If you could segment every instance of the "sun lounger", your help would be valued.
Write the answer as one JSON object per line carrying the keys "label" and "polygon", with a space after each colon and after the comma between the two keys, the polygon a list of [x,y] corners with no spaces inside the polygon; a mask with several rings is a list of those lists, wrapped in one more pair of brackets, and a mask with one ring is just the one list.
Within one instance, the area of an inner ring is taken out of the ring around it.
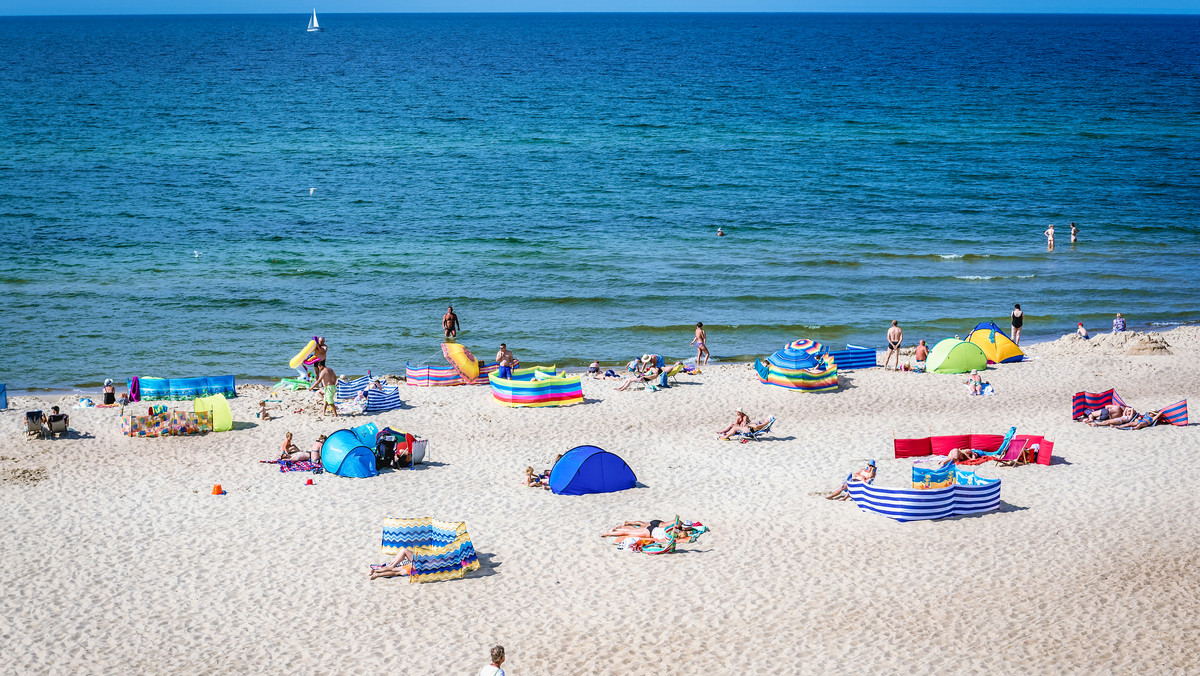
{"label": "sun lounger", "polygon": [[41,410],[27,411],[25,415],[25,427],[26,437],[43,437],[45,432],[42,423],[42,419],[43,415]]}
{"label": "sun lounger", "polygon": [[63,414],[52,415],[47,418],[47,428],[44,435],[51,440],[57,435],[66,435],[69,439],[70,433],[67,415]]}
{"label": "sun lounger", "polygon": [[771,429],[776,419],[773,415],[767,421],[749,425],[749,432],[742,434],[738,434],[744,441],[761,441],[766,435],[770,433]]}

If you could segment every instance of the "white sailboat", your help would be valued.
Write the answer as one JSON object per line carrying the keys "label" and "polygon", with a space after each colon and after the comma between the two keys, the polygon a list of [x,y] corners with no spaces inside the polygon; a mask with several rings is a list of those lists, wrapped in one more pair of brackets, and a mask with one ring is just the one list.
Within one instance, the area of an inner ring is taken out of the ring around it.
{"label": "white sailboat", "polygon": [[323,28],[320,27],[318,21],[315,9],[314,7],[313,12],[308,24],[307,32],[323,32]]}

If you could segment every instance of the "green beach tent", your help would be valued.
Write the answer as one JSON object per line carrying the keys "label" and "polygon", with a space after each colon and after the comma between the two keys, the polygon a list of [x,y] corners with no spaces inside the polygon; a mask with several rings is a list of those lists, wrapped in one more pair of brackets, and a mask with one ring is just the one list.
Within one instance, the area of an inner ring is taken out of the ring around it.
{"label": "green beach tent", "polygon": [[232,414],[226,398],[220,393],[206,397],[199,397],[194,400],[194,409],[196,413],[211,411],[213,419],[213,432],[220,432],[229,431],[233,428]]}
{"label": "green beach tent", "polygon": [[951,374],[968,372],[974,369],[983,370],[987,368],[987,358],[982,349],[974,343],[952,338],[948,338],[937,343],[931,351],[927,359],[927,371],[932,372]]}

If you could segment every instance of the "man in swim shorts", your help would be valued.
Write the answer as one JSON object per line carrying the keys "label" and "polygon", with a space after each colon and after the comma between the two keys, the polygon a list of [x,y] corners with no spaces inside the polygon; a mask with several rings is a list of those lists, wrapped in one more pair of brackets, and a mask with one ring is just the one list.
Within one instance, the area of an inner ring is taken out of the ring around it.
{"label": "man in swim shorts", "polygon": [[513,352],[509,351],[505,343],[501,343],[500,348],[496,356],[496,360],[499,366],[497,373],[497,377],[508,379],[512,379],[512,366],[514,359]]}
{"label": "man in swim shorts", "polygon": [[320,370],[316,379],[309,389],[313,390],[319,387],[322,388],[324,407],[323,411],[332,410],[332,415],[336,418],[338,414],[336,406],[336,389],[337,377],[333,370],[327,366],[323,366]]}
{"label": "man in swim shorts", "polygon": [[[697,350],[696,365],[707,364],[710,355],[706,345],[706,333],[701,322],[696,323],[695,337],[689,344],[696,344]],[[703,356],[703,361],[700,360]]]}
{"label": "man in swim shorts", "polygon": [[886,370],[893,354],[895,355],[895,370],[899,370],[899,351],[903,336],[903,331],[898,325],[898,320],[893,320],[887,334],[888,350],[885,356],[885,361],[884,366]]}
{"label": "man in swim shorts", "polygon": [[924,372],[929,352],[929,350],[924,339],[919,341],[919,342],[914,355],[918,372],[920,371]]}
{"label": "man in swim shorts", "polygon": [[458,318],[454,312],[452,306],[449,306],[442,320],[445,337],[448,339],[456,338],[457,332],[461,330]]}

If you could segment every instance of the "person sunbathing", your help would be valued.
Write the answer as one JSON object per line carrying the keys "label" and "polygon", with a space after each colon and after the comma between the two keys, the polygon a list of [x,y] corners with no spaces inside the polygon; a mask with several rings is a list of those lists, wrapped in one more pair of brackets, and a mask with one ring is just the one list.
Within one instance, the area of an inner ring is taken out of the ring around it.
{"label": "person sunbathing", "polygon": [[662,520],[651,520],[647,521],[628,521],[603,533],[600,537],[632,537],[641,539],[666,540],[673,535],[677,539],[689,538],[693,539],[704,533],[707,529],[698,525],[680,524],[677,530],[674,523]]}
{"label": "person sunbathing", "polygon": [[865,466],[859,470],[847,476],[845,481],[838,490],[825,498],[831,500],[845,500],[850,498],[848,490],[848,484],[852,482],[872,483],[876,473],[876,464],[874,460],[869,460]]}
{"label": "person sunbathing", "polygon": [[943,467],[947,464],[973,460],[981,456],[979,453],[972,449],[968,449],[954,448],[949,451],[945,459],[938,466]]}
{"label": "person sunbathing", "polygon": [[1090,426],[1118,426],[1126,424],[1135,418],[1139,414],[1131,407],[1126,407],[1121,410],[1121,415],[1117,417],[1111,417],[1107,420],[1096,421],[1086,423]]}
{"label": "person sunbathing", "polygon": [[1120,416],[1122,409],[1121,405],[1111,404],[1094,410],[1090,411],[1078,419],[1087,422],[1095,422],[1107,420],[1115,416]]}
{"label": "person sunbathing", "polygon": [[627,378],[623,384],[613,389],[617,391],[625,391],[632,384],[638,382],[648,383],[656,379],[659,374],[659,369],[655,366],[649,366],[641,375],[636,374]]}
{"label": "person sunbathing", "polygon": [[1124,424],[1115,426],[1119,429],[1128,430],[1135,430],[1140,429],[1158,424],[1162,417],[1162,413],[1158,411],[1150,411],[1135,418]]}
{"label": "person sunbathing", "polygon": [[736,417],[734,422],[722,430],[717,432],[717,435],[720,440],[728,440],[734,434],[747,434],[750,430],[751,418],[740,408],[735,409]]}
{"label": "person sunbathing", "polygon": [[412,574],[413,556],[411,550],[402,547],[396,557],[390,562],[378,568],[373,568],[370,572],[369,579],[373,580],[381,577],[388,578],[399,576],[407,576]]}
{"label": "person sunbathing", "polygon": [[969,386],[971,395],[980,395],[982,391],[983,382],[977,370],[973,369],[968,379],[965,383]]}

